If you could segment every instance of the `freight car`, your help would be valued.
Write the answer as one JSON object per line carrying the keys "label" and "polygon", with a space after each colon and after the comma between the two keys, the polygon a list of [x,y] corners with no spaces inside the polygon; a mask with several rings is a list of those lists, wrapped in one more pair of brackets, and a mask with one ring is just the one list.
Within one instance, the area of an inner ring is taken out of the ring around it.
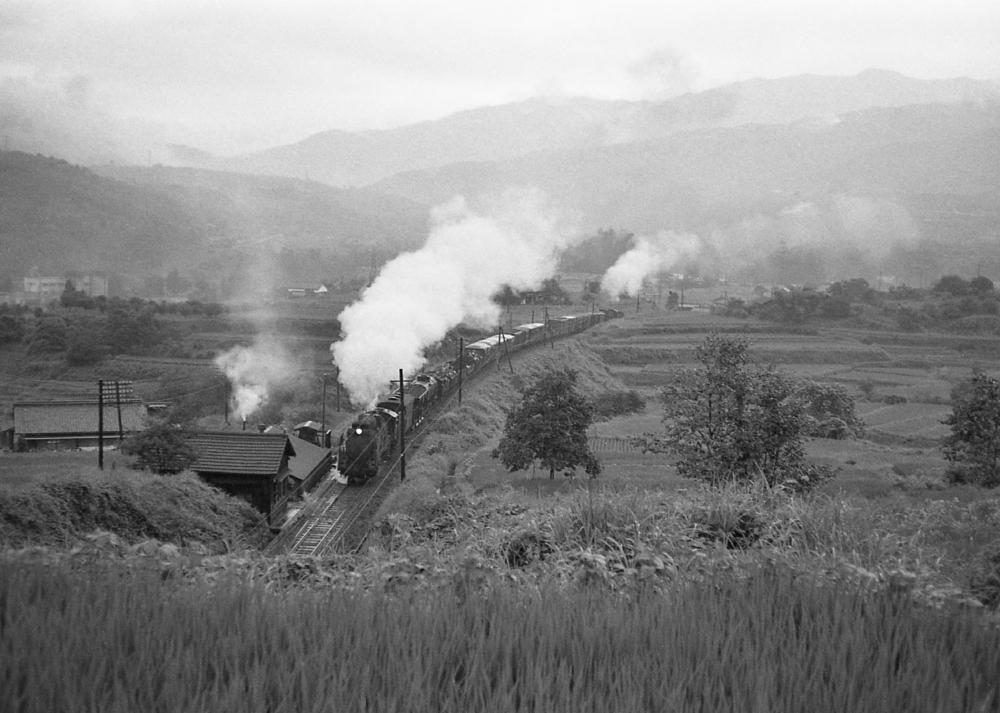
{"label": "freight car", "polygon": [[523,324],[506,333],[501,332],[466,345],[461,359],[457,358],[415,376],[404,384],[401,397],[399,385],[372,409],[358,415],[347,430],[341,435],[338,451],[338,468],[349,483],[365,483],[378,474],[380,464],[395,452],[399,441],[399,429],[409,433],[425,419],[432,405],[457,390],[460,369],[462,379],[467,379],[503,355],[556,338],[580,332],[604,321],[623,316],[618,310],[603,310],[598,312],[554,318],[545,323]]}

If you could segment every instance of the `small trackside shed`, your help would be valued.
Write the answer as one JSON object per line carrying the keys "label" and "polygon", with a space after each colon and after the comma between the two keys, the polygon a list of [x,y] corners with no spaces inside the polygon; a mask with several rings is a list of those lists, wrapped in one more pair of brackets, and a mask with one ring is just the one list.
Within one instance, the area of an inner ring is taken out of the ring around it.
{"label": "small trackside shed", "polygon": [[303,439],[295,436],[288,436],[295,453],[289,461],[290,474],[293,482],[293,487],[297,488],[302,492],[309,492],[325,477],[330,473],[333,467],[331,448],[325,448]]}
{"label": "small trackside shed", "polygon": [[246,501],[268,517],[268,523],[273,526],[279,525],[287,506],[285,497],[295,486],[288,460],[296,455],[295,450],[287,434],[275,434],[239,432],[193,432],[187,438],[195,452],[197,460],[189,467],[209,484]]}

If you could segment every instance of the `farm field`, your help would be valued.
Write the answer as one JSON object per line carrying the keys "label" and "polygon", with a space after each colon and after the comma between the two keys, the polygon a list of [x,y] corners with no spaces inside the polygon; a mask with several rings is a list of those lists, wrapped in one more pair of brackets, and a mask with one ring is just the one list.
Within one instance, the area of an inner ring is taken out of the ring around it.
{"label": "farm field", "polygon": [[[10,680],[27,681],[23,695],[51,701],[50,710],[67,700],[109,700],[122,709],[141,709],[155,694],[165,710],[228,704],[249,710],[259,683],[272,693],[272,707],[319,708],[331,700],[371,707],[370,661],[397,674],[378,694],[388,711],[426,700],[423,710],[440,710],[442,688],[454,695],[456,711],[483,703],[483,676],[456,674],[471,662],[488,676],[518,662],[517,681],[540,681],[540,696],[566,672],[606,661],[608,687],[625,692],[663,679],[664,666],[682,661],[692,666],[674,674],[715,711],[720,680],[747,687],[731,710],[750,710],[764,700],[770,710],[862,709],[876,697],[885,710],[965,710],[974,686],[978,701],[995,700],[996,642],[993,575],[984,566],[995,556],[1000,505],[996,494],[943,482],[945,464],[929,429],[945,404],[885,398],[895,389],[948,389],[974,367],[958,352],[949,366],[829,359],[873,348],[846,335],[751,334],[751,340],[796,359],[780,367],[796,376],[840,383],[853,391],[874,435],[869,440],[810,441],[806,454],[839,473],[812,496],[793,497],[761,491],[709,490],[677,475],[667,456],[642,453],[627,441],[630,435],[661,431],[659,387],[674,368],[686,367],[711,318],[678,314],[682,332],[647,333],[638,363],[603,362],[591,345],[615,348],[638,330],[670,328],[670,314],[630,317],[547,347],[514,356],[514,370],[490,370],[468,387],[464,404],[441,418],[418,447],[390,508],[374,524],[363,552],[319,559],[271,558],[243,551],[222,555],[245,519],[233,512],[231,531],[206,533],[224,500],[208,505],[205,490],[191,475],[159,479],[122,470],[93,476],[95,453],[39,453],[32,469],[25,460],[0,456],[0,488],[14,491],[51,470],[74,471],[129,495],[166,503],[170,485],[190,492],[182,509],[198,516],[174,545],[134,543],[139,534],[125,531],[118,545],[104,532],[62,554],[45,551],[56,565],[38,570],[27,552],[13,554],[0,583],[28,582],[9,596],[19,629],[5,641]],[[504,412],[520,387],[548,369],[574,367],[590,394],[619,388],[627,375],[646,375],[642,412],[593,424],[589,441],[605,467],[600,479],[549,477],[544,472],[508,473],[490,455]],[[248,646],[268,665],[223,687],[200,676],[202,659],[241,671]],[[164,529],[140,534],[169,540],[180,526],[152,509],[146,521]],[[123,630],[128,638],[164,645],[141,650],[144,663],[120,645]],[[800,672],[801,682],[783,677],[766,690],[759,684],[774,670]],[[367,643],[364,655],[341,657],[345,638]],[[630,658],[606,659],[610,630]],[[495,658],[474,659],[496,642],[495,631],[508,632]],[[730,536],[746,522],[755,539],[735,547]],[[353,413],[327,410],[327,422],[336,432]],[[104,502],[86,522],[112,528],[132,519],[98,520]],[[302,683],[305,670],[310,681],[350,683],[347,687],[315,689]],[[191,685],[160,677],[164,670],[191,672]],[[105,665],[103,679],[86,668],[96,649]],[[511,656],[513,650],[544,652],[538,663]],[[732,662],[705,670],[720,650],[732,654]],[[577,710],[611,710],[594,699],[580,700]],[[684,343],[676,361],[649,358]],[[810,700],[778,701],[818,684]],[[647,638],[664,643],[662,661],[652,657]],[[621,688],[621,670],[636,673],[635,686]],[[643,696],[618,708],[633,711],[652,700]],[[773,643],[756,650],[761,631],[773,632]],[[507,623],[527,617],[515,640]],[[590,695],[591,674],[572,687]],[[49,686],[56,677],[75,682],[75,688]],[[804,612],[823,625],[803,630]],[[668,636],[654,627],[657,622],[680,628]],[[554,605],[530,619],[537,603]],[[815,671],[795,668],[806,657]],[[906,677],[888,675],[903,665]],[[664,695],[681,685],[669,680]]]}
{"label": "farm field", "polygon": [[[648,402],[643,412],[592,425],[589,444],[604,464],[600,487],[619,489],[630,487],[673,492],[691,485],[678,477],[666,456],[642,453],[628,442],[629,436],[662,432],[660,391],[677,370],[695,367],[694,350],[709,331],[737,332],[746,326],[753,356],[793,377],[841,385],[856,398],[857,412],[869,428],[866,440],[835,441],[813,440],[807,444],[807,454],[817,462],[833,467],[839,473],[834,482],[823,487],[824,492],[882,496],[915,488],[929,490],[921,497],[933,497],[938,491],[926,483],[942,483],[946,464],[936,445],[949,430],[942,422],[950,412],[950,393],[954,385],[978,368],[996,368],[979,353],[969,354],[943,347],[939,335],[928,335],[926,345],[869,344],[854,333],[829,330],[807,335],[786,333],[777,326],[773,334],[758,331],[766,325],[693,312],[646,311],[600,326],[580,339],[606,362],[608,372],[628,388],[638,391]],[[565,479],[564,485],[537,483],[548,478],[544,473],[508,473],[489,456],[490,446],[470,458],[465,472],[474,490],[485,491],[503,485],[528,492],[586,487],[585,478]]]}

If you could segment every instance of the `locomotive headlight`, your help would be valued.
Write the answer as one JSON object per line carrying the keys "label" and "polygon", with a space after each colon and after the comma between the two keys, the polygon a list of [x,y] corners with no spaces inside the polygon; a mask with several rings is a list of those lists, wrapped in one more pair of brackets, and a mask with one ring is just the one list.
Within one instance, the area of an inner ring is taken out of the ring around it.
{"label": "locomotive headlight", "polygon": [[362,433],[362,429],[361,428],[357,428],[356,430],[356,434],[359,435],[363,434]]}

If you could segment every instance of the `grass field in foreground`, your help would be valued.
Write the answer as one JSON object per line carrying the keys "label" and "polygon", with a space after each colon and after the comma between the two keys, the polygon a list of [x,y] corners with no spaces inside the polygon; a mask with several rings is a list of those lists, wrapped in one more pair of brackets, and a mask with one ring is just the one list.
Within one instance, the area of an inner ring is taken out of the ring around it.
{"label": "grass field in foreground", "polygon": [[152,577],[100,571],[74,578],[39,567],[0,564],[0,599],[4,605],[0,644],[0,681],[6,704],[20,711],[197,710],[222,712],[359,710],[454,711],[745,711],[986,711],[1000,705],[1000,636],[961,610],[923,611],[890,592],[868,594],[800,581],[783,570],[765,568],[745,579],[717,576],[664,596],[641,596],[626,603],[609,592],[544,590],[529,594],[500,589],[482,595],[454,588],[408,597],[350,595],[332,589],[268,591],[257,585],[177,585]]}

